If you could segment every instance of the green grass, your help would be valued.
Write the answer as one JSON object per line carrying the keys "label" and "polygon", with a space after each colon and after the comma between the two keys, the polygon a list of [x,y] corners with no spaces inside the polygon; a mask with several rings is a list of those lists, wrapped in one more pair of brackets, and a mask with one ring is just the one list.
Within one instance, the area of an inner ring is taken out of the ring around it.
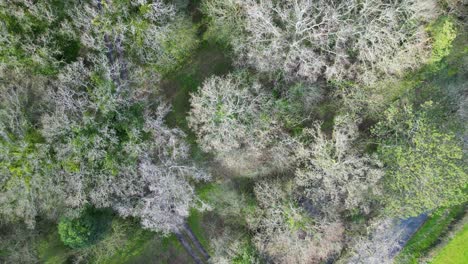
{"label": "green grass", "polygon": [[65,263],[71,254],[71,249],[65,246],[61,241],[57,230],[55,229],[48,233],[44,233],[44,236],[38,241],[37,246],[37,250],[40,262],[46,264]]}
{"label": "green grass", "polygon": [[168,74],[164,77],[161,83],[162,92],[171,100],[172,109],[166,118],[167,124],[172,127],[177,127],[183,130],[187,135],[187,140],[191,145],[191,157],[196,161],[201,161],[206,160],[207,156],[196,144],[196,136],[189,128],[188,123],[186,118],[190,109],[190,98],[191,94],[197,91],[205,79],[213,75],[222,75],[228,73],[231,68],[231,60],[225,55],[225,51],[220,47],[206,42],[202,42],[200,47],[192,57],[186,62],[186,66]]}
{"label": "green grass", "polygon": [[[145,230],[144,230],[137,226],[130,225],[127,230],[125,230],[126,240],[117,250],[113,255],[107,258],[103,258],[95,261],[98,263],[128,263],[129,260],[136,256],[140,255],[147,249],[148,245],[155,235],[155,233]],[[104,245],[101,250],[105,251],[106,250]]]}
{"label": "green grass", "polygon": [[468,263],[468,224],[465,224],[462,230],[456,234],[454,238],[448,243],[430,263],[433,264],[463,264]]}
{"label": "green grass", "polygon": [[450,225],[464,214],[464,206],[457,206],[452,208],[438,211],[431,215],[427,221],[423,225],[408,242],[400,253],[395,259],[395,263],[408,264],[419,263],[418,259],[422,257],[434,246],[438,243],[440,237],[444,235],[447,232]]}
{"label": "green grass", "polygon": [[198,196],[201,200],[214,208],[214,211],[222,217],[226,217],[226,215],[236,215],[236,218],[230,218],[225,220],[225,224],[230,223],[236,223],[237,226],[246,226],[245,217],[254,212],[257,206],[257,201],[255,197],[253,188],[254,182],[251,178],[243,177],[236,177],[231,179],[231,181],[226,181],[222,183],[209,183],[198,187],[196,191]]}
{"label": "green grass", "polygon": [[105,262],[111,264],[116,263],[124,263],[128,264],[133,263],[153,263],[155,259],[159,261],[157,262],[162,264],[175,263],[191,263],[191,259],[189,255],[185,251],[185,250],[174,235],[170,235],[170,236],[162,238],[153,236],[152,239],[147,240],[145,243],[137,247],[135,247],[134,254],[126,259],[125,261],[121,261],[118,257],[107,262]]}
{"label": "green grass", "polygon": [[207,232],[203,227],[202,222],[204,219],[203,214],[197,210],[193,209],[192,209],[190,213],[190,215],[187,220],[187,222],[189,226],[192,230],[196,237],[207,251],[210,252],[210,244],[207,236]]}

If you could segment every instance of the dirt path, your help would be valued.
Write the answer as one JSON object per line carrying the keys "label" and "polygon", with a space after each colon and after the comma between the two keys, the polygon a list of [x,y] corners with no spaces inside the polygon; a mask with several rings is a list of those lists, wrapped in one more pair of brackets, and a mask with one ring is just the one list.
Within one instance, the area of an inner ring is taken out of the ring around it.
{"label": "dirt path", "polygon": [[194,245],[197,249],[203,256],[204,258],[208,260],[210,257],[208,253],[203,247],[199,240],[198,240],[193,232],[186,222],[184,225],[184,230],[193,243]]}
{"label": "dirt path", "polygon": [[190,227],[185,223],[182,228],[177,232],[175,232],[175,235],[181,244],[192,258],[196,264],[202,264],[209,263],[208,261],[210,257],[206,250],[203,247],[199,241],[194,234]]}
{"label": "dirt path", "polygon": [[429,216],[425,213],[418,216],[398,221],[400,222],[394,227],[393,232],[401,234],[396,246],[390,253],[389,257],[394,258],[403,248],[411,238],[419,229],[425,222]]}

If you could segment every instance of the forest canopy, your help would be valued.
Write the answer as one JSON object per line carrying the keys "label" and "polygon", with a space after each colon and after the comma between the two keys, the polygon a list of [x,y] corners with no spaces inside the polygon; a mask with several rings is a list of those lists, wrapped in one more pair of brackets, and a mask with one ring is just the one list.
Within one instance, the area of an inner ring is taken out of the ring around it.
{"label": "forest canopy", "polygon": [[[0,263],[168,263],[390,263],[404,259],[395,257],[419,226],[405,236],[405,223],[429,217],[452,217],[451,212],[465,211],[468,200],[468,2],[459,0],[81,0],[0,0]],[[454,214],[449,230],[464,214]],[[422,261],[429,248],[414,261]]]}

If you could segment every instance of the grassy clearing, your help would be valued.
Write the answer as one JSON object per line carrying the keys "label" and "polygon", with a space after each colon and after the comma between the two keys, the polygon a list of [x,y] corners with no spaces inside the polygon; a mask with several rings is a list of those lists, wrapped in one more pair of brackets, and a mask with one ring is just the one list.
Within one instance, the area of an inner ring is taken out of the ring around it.
{"label": "grassy clearing", "polygon": [[407,243],[404,248],[396,258],[394,263],[401,264],[415,264],[419,263],[419,258],[423,257],[429,250],[439,242],[440,237],[444,235],[448,230],[450,225],[464,215],[464,206],[457,206],[452,208],[440,210],[431,215],[429,218]]}
{"label": "grassy clearing", "polygon": [[461,264],[468,263],[468,247],[467,249],[468,241],[468,224],[464,224],[464,226],[462,230],[458,232],[455,236],[439,253],[430,263],[433,264]]}
{"label": "grassy clearing", "polygon": [[152,263],[156,260],[158,260],[158,263],[164,264],[177,263],[192,263],[192,259],[186,252],[174,235],[163,238],[157,237],[159,236],[154,236],[144,244],[139,247],[135,247],[135,254],[123,261],[118,256],[115,258],[116,262],[115,262],[113,260],[106,263],[124,263],[130,264],[147,263]]}

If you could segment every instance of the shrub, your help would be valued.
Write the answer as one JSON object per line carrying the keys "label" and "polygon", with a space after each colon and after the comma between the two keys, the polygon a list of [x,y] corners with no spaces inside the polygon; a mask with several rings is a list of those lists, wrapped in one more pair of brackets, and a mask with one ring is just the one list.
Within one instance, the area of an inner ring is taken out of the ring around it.
{"label": "shrub", "polygon": [[108,229],[111,218],[107,212],[90,209],[86,209],[78,218],[71,219],[65,217],[61,219],[58,225],[58,231],[61,239],[64,244],[72,248],[81,248],[90,246],[102,238]]}
{"label": "shrub", "polygon": [[453,40],[456,38],[457,32],[454,24],[450,18],[446,17],[442,17],[430,26],[428,29],[432,39],[432,51],[431,62],[435,63],[440,61],[449,54],[451,49]]}

